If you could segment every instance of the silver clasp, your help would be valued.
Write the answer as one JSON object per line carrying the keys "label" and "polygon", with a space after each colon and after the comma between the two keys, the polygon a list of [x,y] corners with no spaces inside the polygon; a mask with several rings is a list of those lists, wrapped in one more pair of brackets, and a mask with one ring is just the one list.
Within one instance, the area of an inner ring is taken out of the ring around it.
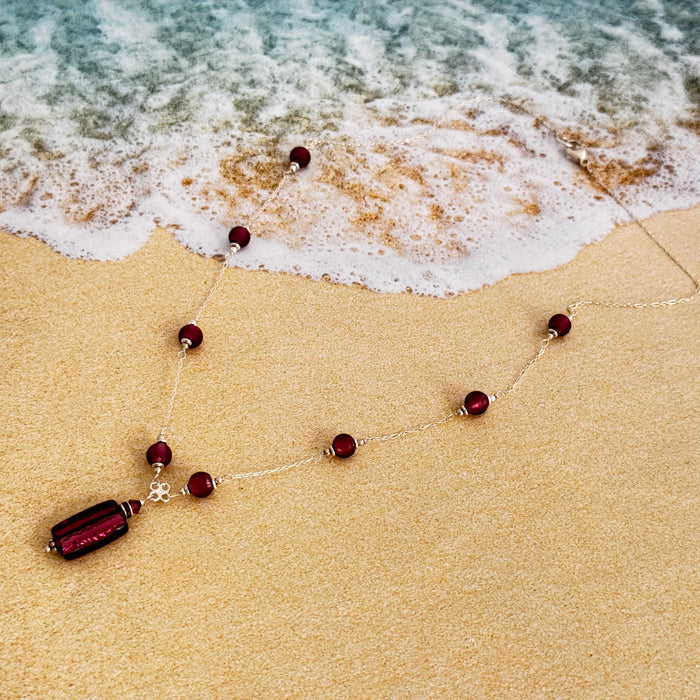
{"label": "silver clasp", "polygon": [[565,146],[565,153],[568,158],[580,166],[586,166],[589,161],[586,149],[580,144],[578,142],[560,137],[556,139]]}

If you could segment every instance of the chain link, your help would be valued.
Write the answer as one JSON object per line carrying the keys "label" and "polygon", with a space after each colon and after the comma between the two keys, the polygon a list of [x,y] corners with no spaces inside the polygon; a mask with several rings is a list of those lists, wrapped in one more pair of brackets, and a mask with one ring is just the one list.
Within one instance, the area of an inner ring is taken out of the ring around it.
{"label": "chain link", "polygon": [[458,414],[454,412],[449,415],[441,419],[401,430],[387,435],[358,439],[357,442],[358,445],[363,445],[368,443],[389,441],[401,438],[413,434],[424,431],[432,427],[446,423],[454,419]]}
{"label": "chain link", "polygon": [[521,371],[511,385],[507,389],[498,391],[494,395],[496,399],[500,399],[510,394],[525,376],[545,353],[551,342],[553,336],[548,336],[540,341],[540,347],[535,355]]}
{"label": "chain link", "polygon": [[646,235],[690,280],[693,284],[693,292],[687,296],[647,302],[615,302],[583,299],[574,302],[567,307],[571,315],[575,315],[578,309],[583,306],[593,305],[616,309],[631,308],[635,309],[652,308],[664,308],[686,303],[695,299],[700,291],[700,285],[695,277],[691,273],[652,233],[647,226],[636,217],[630,210],[601,180],[591,168],[589,162],[583,162],[581,167],[591,180],[597,185],[621,207],[633,221]]}
{"label": "chain link", "polygon": [[216,479],[218,483],[235,480],[266,476],[283,472],[295,468],[316,462],[320,462],[325,458],[325,454],[320,454],[289,464],[273,468],[251,472],[239,473],[228,473]]}
{"label": "chain link", "polygon": [[567,156],[579,166],[592,182],[607,194],[629,217],[638,228],[689,278],[693,285],[693,292],[689,295],[683,297],[647,302],[615,302],[583,299],[570,303],[567,309],[573,316],[578,308],[589,305],[593,305],[616,309],[631,308],[637,309],[648,308],[664,308],[693,301],[700,291],[700,284],[694,276],[652,233],[646,225],[637,218],[629,208],[601,179],[592,168],[585,148],[575,141],[567,138],[557,130],[555,126],[545,117],[533,111],[523,104],[504,98],[502,103],[528,114],[534,118],[539,123],[545,126],[565,148]]}
{"label": "chain link", "polygon": [[172,414],[181,376],[186,358],[188,347],[183,345],[177,355],[178,359],[176,372],[173,386],[167,408],[166,415],[159,433],[159,440],[165,441],[166,434],[168,429]]}

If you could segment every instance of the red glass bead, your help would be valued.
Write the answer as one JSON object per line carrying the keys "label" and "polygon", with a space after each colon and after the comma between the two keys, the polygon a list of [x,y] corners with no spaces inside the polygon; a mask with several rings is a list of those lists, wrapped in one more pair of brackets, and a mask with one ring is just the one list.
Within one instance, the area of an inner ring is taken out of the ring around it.
{"label": "red glass bead", "polygon": [[127,513],[127,517],[131,517],[131,515],[136,515],[140,512],[143,503],[139,500],[135,500],[131,499],[121,504]]}
{"label": "red glass bead", "polygon": [[551,317],[548,323],[548,328],[556,332],[559,337],[568,334],[571,329],[572,325],[570,317],[564,314],[556,314]]}
{"label": "red glass bead", "polygon": [[489,398],[486,394],[480,391],[471,391],[466,397],[464,403],[465,408],[470,415],[479,415],[484,413],[487,409],[490,403]]}
{"label": "red glass bead", "polygon": [[334,455],[341,458],[347,458],[352,456],[356,452],[357,443],[351,435],[347,434],[339,434],[333,439],[332,446]]}
{"label": "red glass bead", "polygon": [[299,168],[304,168],[308,166],[310,162],[311,158],[310,152],[304,147],[299,146],[294,148],[293,148],[290,154],[290,161],[295,162],[301,167]]}
{"label": "red glass bead", "polygon": [[181,345],[184,339],[190,342],[189,348],[197,348],[203,342],[203,334],[201,329],[196,324],[188,324],[180,329],[178,337]]}
{"label": "red glass bead", "polygon": [[[109,500],[96,505],[62,521],[52,528],[52,547],[67,560],[72,560],[97,549],[111,542],[125,534],[129,530],[127,520],[130,516],[129,509],[124,507],[113,500]],[[137,508],[131,507],[134,513],[138,512],[141,505],[139,501],[128,501],[138,504]]]}
{"label": "red glass bead", "polygon": [[167,466],[172,460],[172,452],[169,446],[164,441],[160,441],[148,447],[147,456],[148,463],[152,465],[158,463],[163,465],[163,467]]}
{"label": "red glass bead", "polygon": [[249,230],[243,226],[236,226],[229,231],[229,240],[230,244],[238,244],[241,248],[245,247],[249,244],[251,237]]}
{"label": "red glass bead", "polygon": [[197,472],[192,474],[187,485],[190,494],[198,498],[203,498],[209,496],[214,491],[215,487],[214,481],[211,475],[205,472]]}

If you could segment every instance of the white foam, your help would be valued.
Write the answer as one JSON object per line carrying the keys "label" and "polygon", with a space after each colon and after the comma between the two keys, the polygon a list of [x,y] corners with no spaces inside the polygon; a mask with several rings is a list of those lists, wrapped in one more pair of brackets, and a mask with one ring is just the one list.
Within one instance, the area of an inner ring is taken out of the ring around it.
{"label": "white foam", "polygon": [[530,117],[493,103],[454,113],[429,139],[407,146],[367,146],[412,137],[473,95],[506,93],[525,102],[561,129],[572,128],[603,148],[590,148],[593,160],[650,165],[650,176],[617,191],[638,216],[697,203],[700,179],[698,134],[683,125],[694,109],[686,93],[686,77],[697,74],[698,62],[669,5],[650,0],[644,11],[651,14],[659,36],[641,30],[633,15],[615,17],[606,5],[592,18],[575,5],[570,20],[554,20],[546,4],[515,17],[509,5],[495,13],[473,1],[445,4],[407,3],[400,8],[372,5],[353,15],[315,3],[269,4],[254,11],[223,4],[126,7],[115,0],[99,0],[75,12],[89,24],[72,35],[69,18],[48,11],[24,31],[10,15],[7,36],[23,37],[14,48],[0,49],[0,150],[0,227],[41,238],[66,255],[104,260],[121,258],[142,246],[156,223],[170,226],[179,242],[208,256],[225,250],[227,228],[251,217],[267,190],[248,192],[249,179],[260,178],[272,190],[293,144],[317,137],[332,143],[314,150],[310,169],[300,172],[253,228],[255,242],[234,263],[363,284],[381,292],[411,290],[440,297],[475,288],[514,272],[546,269],[570,259],[580,247],[605,235],[625,215],[610,199],[600,199],[553,138]]}

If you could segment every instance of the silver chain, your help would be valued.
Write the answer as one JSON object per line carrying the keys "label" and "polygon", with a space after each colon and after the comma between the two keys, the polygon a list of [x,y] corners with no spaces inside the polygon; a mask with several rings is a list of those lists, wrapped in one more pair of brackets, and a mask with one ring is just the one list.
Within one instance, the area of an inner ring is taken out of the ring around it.
{"label": "silver chain", "polygon": [[[524,112],[535,118],[535,125],[544,125],[564,147],[566,156],[580,167],[593,183],[599,187],[621,207],[633,221],[677,267],[681,269],[693,284],[693,291],[686,296],[652,301],[623,302],[588,299],[581,299],[571,302],[567,307],[568,316],[572,318],[585,306],[598,306],[617,309],[634,309],[665,308],[693,301],[700,291],[700,284],[685,266],[671,253],[610,189],[599,177],[590,161],[585,147],[563,136],[546,117],[533,111],[522,102],[507,97],[482,96],[465,100],[451,109],[429,128],[413,137],[392,141],[378,141],[356,144],[369,148],[381,146],[406,146],[427,139],[444,125],[452,115],[485,103],[501,104],[515,111]],[[333,456],[333,449],[327,449],[320,453],[286,465],[242,473],[228,473],[214,478],[215,484],[277,474],[291,469],[316,463]],[[356,439],[357,446],[400,439],[446,423],[465,413],[465,409],[461,408],[440,419],[400,429],[390,434]],[[556,335],[552,330],[541,340],[536,352],[507,388],[501,389],[488,397],[491,401],[508,396],[544,355]],[[173,387],[159,438],[164,440],[171,418],[187,354],[187,347],[183,346],[178,353],[178,359]],[[240,249],[235,244],[221,262],[221,267],[204,300],[194,316],[194,323],[198,322],[220,285],[234,255]],[[156,468],[156,475],[150,486],[150,494],[144,501],[166,502],[179,494],[170,492],[170,485],[159,480],[160,468]],[[283,175],[278,185],[249,220],[249,224],[255,222],[287,185],[291,176],[300,169],[295,163]],[[310,149],[347,144],[350,140],[345,137],[329,141],[311,140],[306,143]]]}

